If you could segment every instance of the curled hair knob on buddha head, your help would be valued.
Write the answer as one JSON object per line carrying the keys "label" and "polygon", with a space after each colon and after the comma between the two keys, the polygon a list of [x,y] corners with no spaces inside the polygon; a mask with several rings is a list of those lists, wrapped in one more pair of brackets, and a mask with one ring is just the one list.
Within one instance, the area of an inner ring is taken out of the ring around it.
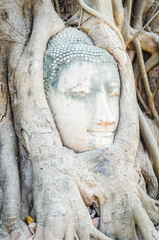
{"label": "curled hair knob on buddha head", "polygon": [[75,62],[76,61],[81,62],[85,61],[88,62],[99,63],[111,62],[111,63],[116,65],[116,62],[112,56],[106,50],[98,48],[99,47],[94,46],[94,45],[91,39],[84,33],[74,28],[66,28],[61,32],[54,37],[49,41],[45,56],[44,67],[45,90],[48,91],[50,86],[54,80],[57,74],[71,62]]}

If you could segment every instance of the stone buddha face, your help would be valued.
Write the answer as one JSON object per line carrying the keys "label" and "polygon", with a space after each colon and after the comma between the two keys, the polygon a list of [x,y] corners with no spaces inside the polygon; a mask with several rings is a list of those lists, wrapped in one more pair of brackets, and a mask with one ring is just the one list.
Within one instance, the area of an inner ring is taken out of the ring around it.
{"label": "stone buddha face", "polygon": [[116,65],[109,62],[98,63],[96,62],[74,61],[65,66],[58,74],[54,80],[48,92],[48,99],[49,105],[54,117],[56,125],[62,140],[63,145],[77,152],[106,148],[111,146],[113,142],[119,119],[119,106],[120,84],[120,80],[118,70]]}

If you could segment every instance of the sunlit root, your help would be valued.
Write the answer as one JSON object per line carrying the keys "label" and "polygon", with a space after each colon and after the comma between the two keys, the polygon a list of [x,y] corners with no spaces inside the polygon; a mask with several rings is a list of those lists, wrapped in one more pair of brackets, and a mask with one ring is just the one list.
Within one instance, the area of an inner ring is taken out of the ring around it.
{"label": "sunlit root", "polygon": [[[103,213],[101,213],[101,225],[100,225],[102,232],[107,233],[108,236],[122,240],[123,239],[138,239],[135,228],[137,226],[144,240],[152,239],[156,240],[159,238],[159,234],[156,230],[153,224],[158,224],[159,220],[159,214],[158,209],[159,203],[151,199],[141,190],[145,196],[145,199],[142,195],[139,199],[137,194],[134,190],[140,187],[130,186],[127,190],[123,183],[123,187],[120,185],[120,191],[115,191],[115,193],[112,197],[107,192],[105,201],[105,205],[103,205]],[[122,189],[123,189],[124,194],[121,193]],[[114,208],[117,211],[113,211]],[[125,228],[125,230],[120,230]],[[120,183],[120,177],[119,180]]]}
{"label": "sunlit root", "polygon": [[157,225],[159,222],[159,202],[152,199],[139,187],[138,188],[138,192],[140,196],[140,199],[142,203],[143,207],[146,211],[148,215],[154,224],[155,225]]}
{"label": "sunlit root", "polygon": [[141,202],[136,198],[134,202],[134,208],[133,210],[134,214],[134,218],[137,225],[144,239],[145,240],[150,240],[150,239],[154,240],[158,240],[159,238],[159,234],[153,225],[153,224],[147,214],[145,210],[142,206]]}
{"label": "sunlit root", "polygon": [[127,46],[127,39],[131,38],[130,37],[130,25],[131,19],[132,5],[133,1],[131,0],[129,1],[125,1],[123,9],[124,11],[124,22],[122,30],[122,34],[125,42],[126,48]]}
{"label": "sunlit root", "polygon": [[[145,152],[144,147],[143,149],[141,142],[139,145],[138,151],[136,157],[136,164],[135,168],[139,174],[139,183],[137,184],[141,185],[141,188],[143,188],[151,198],[155,199],[158,193],[158,182],[153,170],[152,165],[148,156],[147,152]],[[146,186],[142,186],[143,182],[145,184],[146,182]],[[143,175],[144,180],[140,179]]]}
{"label": "sunlit root", "polygon": [[151,130],[148,125],[144,116],[139,107],[138,108],[139,118],[141,129],[141,133],[145,143],[146,144],[148,153],[152,163],[153,168],[157,177],[159,178],[159,150],[156,139],[155,139]]}
{"label": "sunlit root", "polygon": [[[148,21],[144,27],[140,28],[140,30],[139,30],[131,37],[128,38],[130,39],[126,38],[129,40],[126,40],[126,46],[128,46],[130,42],[131,42],[140,35],[141,31],[142,33],[144,29],[146,29],[151,22],[151,20],[152,22],[154,18],[158,15],[159,11],[157,12],[156,12],[152,18]],[[132,28],[131,31],[132,32],[133,32]]]}
{"label": "sunlit root", "polygon": [[122,36],[119,29],[118,28],[110,18],[107,18],[107,16],[97,11],[85,4],[86,3],[82,0],[79,0],[79,3],[84,10],[90,14],[96,17],[107,24],[111,29],[115,31],[121,41],[121,42],[125,48],[125,44]]}
{"label": "sunlit root", "polygon": [[[79,240],[91,239],[90,237],[100,240],[112,240],[101,233],[94,227],[89,213],[82,199],[78,189],[74,180],[68,174],[64,173],[69,170],[65,168],[66,160],[63,167],[60,161],[56,167],[45,164],[43,165],[41,160],[41,164],[40,168],[38,166],[36,171],[40,171],[37,169],[43,168],[43,171],[40,172],[38,176],[35,174],[36,177],[35,182],[36,189],[34,192],[34,197],[40,201],[36,201],[36,216],[37,230],[35,236],[35,240],[39,240],[39,235],[42,235],[45,240],[56,239],[65,240],[73,240],[77,234]],[[43,182],[43,187],[41,187],[41,182]]]}
{"label": "sunlit root", "polygon": [[139,38],[141,45],[142,50],[143,50],[150,53],[151,54],[158,53],[159,49],[158,51],[159,47],[159,36],[156,34],[152,32],[150,33],[151,32],[142,31],[139,36],[138,38]]}
{"label": "sunlit root", "polygon": [[159,122],[159,116],[157,112],[154,104],[152,92],[151,92],[149,83],[145,67],[144,62],[142,51],[139,39],[136,39],[133,41],[134,43],[137,55],[140,68],[141,74],[141,76],[143,80],[145,88],[146,94],[147,95],[148,105],[153,115],[153,116],[157,122],[158,124]]}
{"label": "sunlit root", "polygon": [[113,11],[113,15],[116,17],[114,17],[116,26],[118,27],[121,32],[121,30],[122,29],[124,22],[124,11],[122,3],[122,1],[120,0],[121,1],[117,0],[112,0]]}
{"label": "sunlit root", "polygon": [[[150,117],[150,118],[154,117],[152,115],[152,113],[149,108],[146,104],[141,95],[141,89],[142,91],[141,84],[142,79],[139,71],[140,70],[136,70],[135,79],[136,83],[138,80],[138,89],[136,86],[137,95],[140,102],[145,111]],[[146,72],[148,72],[149,71],[159,63],[159,54],[154,53],[146,62],[145,65]],[[152,101],[154,101],[156,93],[157,93],[158,85],[157,85],[153,93],[152,94]]]}
{"label": "sunlit root", "polygon": [[[158,239],[158,233],[155,229],[151,220],[156,224],[157,224],[159,218],[158,209],[158,203],[146,195],[140,188],[135,181],[136,181],[136,176],[134,171],[130,166],[129,170],[123,165],[121,160],[117,163],[111,161],[113,153],[108,150],[99,150],[92,153],[82,153],[78,155],[78,159],[70,166],[72,166],[69,171],[72,176],[75,180],[86,205],[90,204],[95,206],[100,217],[100,224],[99,229],[105,234],[113,239],[117,239],[121,240],[125,239],[129,240],[134,239],[139,240],[138,235],[135,228],[138,227],[144,239]],[[147,177],[146,181],[152,195],[154,198],[156,195],[157,182],[152,169],[148,164],[144,170]],[[144,222],[148,236],[145,238],[146,234],[145,234],[141,225],[142,222]],[[146,201],[144,206],[140,192],[144,194]],[[152,235],[146,224],[150,222],[151,231],[156,235]],[[150,175],[154,177],[154,181],[149,182]],[[136,206],[141,212],[141,216],[138,216],[138,212],[136,210]],[[147,205],[147,200],[148,198],[149,205]],[[144,209],[140,209],[142,205]],[[146,215],[146,223],[144,219]],[[149,211],[148,206],[151,206]],[[144,158],[140,161],[144,160]]]}
{"label": "sunlit root", "polygon": [[2,205],[0,207],[1,214],[0,235],[0,239],[10,239],[10,238],[14,240],[14,234],[18,232],[23,236],[23,239],[27,240],[28,233],[26,228],[24,234],[23,227],[23,223],[20,218],[20,212],[21,208],[20,201],[20,186],[18,168],[18,163],[17,159],[18,155],[17,146],[17,141],[14,130],[12,119],[10,104],[6,75],[5,70],[6,72],[6,64],[4,56],[5,54],[5,50],[4,46],[0,44],[1,50],[0,54],[0,58],[2,59],[0,66],[0,174],[1,174],[0,178],[1,194],[0,196],[1,200],[0,199]]}

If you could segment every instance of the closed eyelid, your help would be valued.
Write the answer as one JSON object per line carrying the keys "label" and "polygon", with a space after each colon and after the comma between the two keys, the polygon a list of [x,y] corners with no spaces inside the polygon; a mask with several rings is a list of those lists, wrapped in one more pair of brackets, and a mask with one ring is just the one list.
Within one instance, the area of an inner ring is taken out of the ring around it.
{"label": "closed eyelid", "polygon": [[120,94],[120,84],[117,82],[113,82],[115,83],[110,83],[110,85],[107,85],[106,88],[107,94],[110,96],[119,96]]}
{"label": "closed eyelid", "polygon": [[86,85],[80,85],[82,84],[78,85],[74,87],[71,89],[70,88],[70,92],[75,93],[84,93],[89,94],[91,91],[90,87]]}

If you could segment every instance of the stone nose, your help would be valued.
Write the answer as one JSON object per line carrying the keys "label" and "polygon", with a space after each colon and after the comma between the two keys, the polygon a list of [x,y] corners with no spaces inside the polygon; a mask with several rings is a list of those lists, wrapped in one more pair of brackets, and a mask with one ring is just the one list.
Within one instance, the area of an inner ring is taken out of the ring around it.
{"label": "stone nose", "polygon": [[96,98],[95,115],[95,119],[97,124],[101,126],[107,125],[109,125],[107,126],[112,125],[116,122],[111,110],[109,104],[106,93],[104,91],[97,93]]}

